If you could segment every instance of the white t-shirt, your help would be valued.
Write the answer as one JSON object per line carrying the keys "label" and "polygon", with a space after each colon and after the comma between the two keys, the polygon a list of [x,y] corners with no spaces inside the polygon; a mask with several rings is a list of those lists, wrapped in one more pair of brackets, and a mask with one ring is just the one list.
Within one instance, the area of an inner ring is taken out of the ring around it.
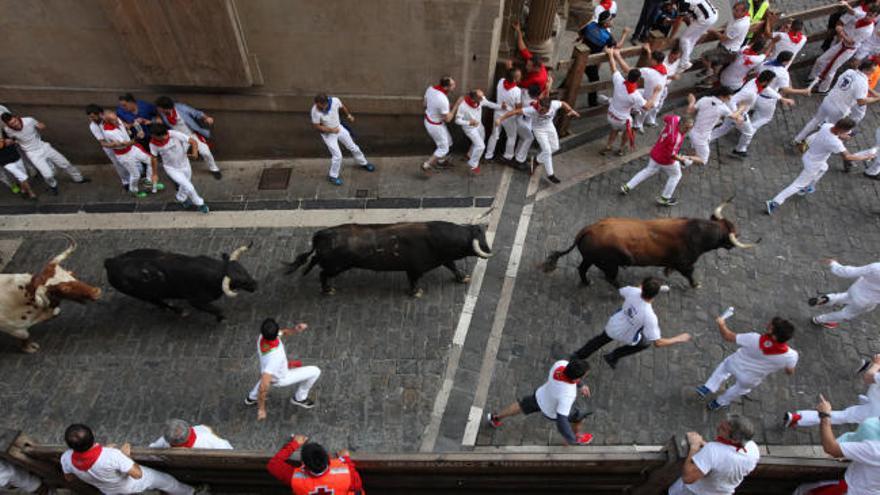
{"label": "white t-shirt", "polygon": [[425,114],[430,123],[439,125],[445,123],[443,115],[450,111],[449,99],[445,93],[431,86],[427,88],[424,97],[425,106],[426,106]]}
{"label": "white t-shirt", "polygon": [[[736,93],[730,99],[729,104],[731,111],[735,111],[743,102],[746,106],[746,112],[752,109],[759,95],[756,78],[749,81]],[[777,100],[780,96],[778,92],[769,87],[764,87],[760,94]]]}
{"label": "white t-shirt", "polygon": [[457,109],[455,120],[457,124],[465,128],[472,127],[470,123],[472,119],[481,124],[482,114],[482,108],[487,107],[493,109],[497,109],[501,106],[484,98],[483,98],[475,109],[465,101],[460,104]]}
{"label": "white t-shirt", "polygon": [[771,58],[776,59],[778,55],[784,51],[790,51],[795,56],[798,54],[807,42],[807,36],[802,33],[798,42],[796,43],[792,41],[788,32],[773,32],[771,37],[777,40],[772,53]]}
{"label": "white t-shirt", "polygon": [[744,16],[737,19],[733,19],[729,22],[728,22],[724,33],[726,37],[730,38],[729,40],[719,43],[731,52],[738,52],[748,33],[751,18],[748,16]]}
{"label": "white t-shirt", "polygon": [[317,108],[317,105],[313,105],[311,109],[311,122],[314,124],[318,124],[333,129],[338,128],[341,124],[339,112],[341,105],[341,100],[335,97],[329,97],[330,102],[326,111],[322,111]]}
{"label": "white t-shirt", "polygon": [[[127,142],[132,140],[125,127],[118,122],[116,127],[113,129],[105,129],[102,124],[100,129],[103,136],[103,139],[112,142]],[[126,153],[122,153],[126,148],[119,148],[111,150],[119,156],[123,156]]]}
{"label": "white t-shirt", "polygon": [[15,139],[23,151],[28,152],[37,152],[42,150],[45,144],[42,140],[36,125],[38,121],[31,117],[21,117],[22,125],[21,130],[16,130],[6,125],[4,131],[8,137]]}
{"label": "white t-shirt", "polygon": [[502,114],[515,109],[520,104],[522,89],[515,85],[510,89],[505,89],[504,85],[505,79],[503,78],[498,81],[496,89],[496,101],[502,107],[498,110],[496,110],[496,114]]}
{"label": "white t-shirt", "polygon": [[845,31],[852,41],[852,44],[847,46],[852,48],[856,48],[863,42],[869,39],[874,33],[875,24],[873,23],[865,25],[861,27],[856,27],[856,23],[854,22],[845,26]]}
{"label": "white t-shirt", "polygon": [[703,137],[708,137],[713,129],[721,119],[731,114],[732,110],[728,104],[716,97],[712,96],[705,96],[696,101],[695,105],[696,113],[694,126],[691,131],[694,136]]}
{"label": "white t-shirt", "polygon": [[831,154],[845,152],[846,150],[845,146],[838,136],[834,135],[831,130],[835,124],[823,124],[818,131],[808,137],[806,141],[808,148],[802,157],[802,163],[806,166],[826,163]]}
{"label": "white t-shirt", "polygon": [[609,337],[629,345],[635,345],[642,341],[653,342],[661,337],[658,319],[650,303],[646,302],[641,296],[641,288],[629,286],[619,289],[620,295],[624,297],[624,302],[621,308],[611,316],[606,325],[605,332]]}
{"label": "white t-shirt", "polygon": [[744,47],[738,54],[734,61],[729,64],[720,74],[720,83],[724,86],[735,90],[740,88],[744,85],[749,72],[763,63],[766,57],[763,53],[757,54],[752,54],[750,47]]}
{"label": "white t-shirt", "polygon": [[556,419],[558,415],[568,416],[576,399],[578,384],[554,379],[554,373],[560,368],[565,368],[568,364],[568,360],[559,360],[553,364],[549,371],[547,382],[539,387],[535,393],[535,397],[543,415],[551,419]]}
{"label": "white t-shirt", "polygon": [[[202,425],[196,425],[191,428],[195,431],[196,439],[192,447],[193,449],[206,449],[229,450],[234,449],[228,441],[217,436],[210,427]],[[148,446],[151,448],[157,448],[162,449],[171,448],[171,445],[166,441],[164,437],[160,437]]]}
{"label": "white t-shirt", "polygon": [[647,67],[639,68],[644,82],[644,87],[642,91],[643,96],[646,100],[651,98],[655,87],[660,86],[661,88],[666,86],[667,80],[667,74],[663,74],[653,68]]}
{"label": "white t-shirt", "polygon": [[613,94],[609,105],[608,110],[614,117],[620,120],[626,120],[630,118],[633,110],[642,107],[646,104],[646,100],[638,90],[629,93],[626,88],[624,76],[618,72],[615,72],[612,77],[613,85]]}
{"label": "white t-shirt", "polygon": [[84,482],[107,494],[126,493],[132,493],[130,486],[137,482],[127,474],[134,465],[134,461],[117,449],[105,446],[95,463],[87,471],[82,471],[74,467],[72,460],[73,451],[69,449],[63,453],[60,460],[62,471],[67,474],[72,474]]}
{"label": "white t-shirt", "polygon": [[858,99],[865,99],[868,94],[868,79],[864,72],[854,69],[848,69],[839,76],[837,81],[832,89],[826,96],[824,101],[829,101],[843,113],[850,111],[857,103]]}
{"label": "white t-shirt", "polygon": [[257,349],[260,362],[260,369],[261,375],[269,372],[273,377],[273,382],[285,376],[288,370],[288,361],[283,342],[278,337],[278,346],[271,349],[263,353],[260,348],[261,335],[257,340]]}
{"label": "white t-shirt", "polygon": [[732,446],[713,441],[703,446],[693,457],[693,461],[697,467],[704,475],[700,480],[685,486],[696,495],[733,495],[736,489],[747,475],[754,470],[760,457],[759,448],[752,440],[744,444],[744,450],[738,450]]}
{"label": "white t-shirt", "polygon": [[865,306],[880,304],[880,261],[863,266],[847,266],[839,264],[836,261],[831,263],[831,272],[839,277],[854,278],[858,277],[848,290],[848,292],[855,303]]}
{"label": "white t-shirt", "polygon": [[873,441],[869,440],[860,442],[841,442],[840,445],[843,456],[851,461],[845,473],[844,478],[848,486],[847,495],[875,495],[880,492],[880,441]]}
{"label": "white t-shirt", "polygon": [[710,25],[715,23],[718,18],[718,12],[714,5],[709,0],[684,0],[688,10],[694,15],[694,21],[704,25],[708,24]]}
{"label": "white t-shirt", "polygon": [[865,17],[867,14],[865,10],[863,9],[861,3],[853,8],[853,12],[847,12],[841,16],[840,21],[844,26],[844,27],[848,27],[854,24],[858,20]]}
{"label": "white t-shirt", "polygon": [[778,65],[774,61],[765,61],[757,71],[759,73],[765,70],[770,70],[777,76],[769,83],[768,87],[778,92],[783,88],[791,87],[789,70],[784,66]]}
{"label": "white t-shirt", "polygon": [[595,6],[591,22],[597,22],[599,17],[602,12],[608,11],[613,17],[617,15],[618,6],[616,1],[612,1],[611,5],[609,9],[605,9],[601,4]]}
{"label": "white t-shirt", "polygon": [[188,136],[180,132],[173,130],[168,130],[169,139],[165,144],[160,146],[151,141],[149,145],[150,153],[154,156],[160,157],[164,167],[183,169],[190,167],[189,157],[187,155],[187,150],[190,145]]}
{"label": "white t-shirt", "polygon": [[531,119],[533,131],[555,131],[553,120],[557,112],[562,107],[562,102],[558,100],[552,100],[547,113],[541,114],[533,105],[523,108],[523,114],[528,116]]}
{"label": "white t-shirt", "polygon": [[666,68],[667,72],[666,76],[667,80],[667,86],[670,82],[670,78],[676,75],[680,69],[682,59],[680,57],[673,62],[670,62],[668,54],[663,63]]}
{"label": "white t-shirt", "polygon": [[727,359],[738,382],[753,385],[757,385],[768,375],[786,368],[795,368],[798,361],[798,353],[794,350],[789,348],[787,352],[780,354],[763,354],[760,344],[761,335],[753,332],[736,335],[736,343],[740,348]]}

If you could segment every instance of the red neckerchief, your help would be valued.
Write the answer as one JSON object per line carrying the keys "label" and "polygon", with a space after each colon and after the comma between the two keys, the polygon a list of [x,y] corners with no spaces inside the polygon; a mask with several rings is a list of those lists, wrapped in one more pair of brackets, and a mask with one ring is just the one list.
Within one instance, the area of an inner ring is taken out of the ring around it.
{"label": "red neckerchief", "polygon": [[517,84],[516,82],[508,81],[505,78],[503,81],[503,86],[505,90],[510,90],[518,85]]}
{"label": "red neckerchief", "polygon": [[786,343],[779,343],[770,335],[765,335],[760,336],[760,349],[764,355],[777,355],[786,353],[790,349]]}
{"label": "red neckerchief", "polygon": [[744,453],[745,451],[743,444],[730,440],[721,436],[717,436],[715,440],[720,443],[731,446],[736,448],[736,451],[743,450]]}
{"label": "red neckerchief", "polygon": [[755,82],[755,84],[757,88],[757,93],[760,94],[765,88],[765,86],[762,86],[756,79]]}
{"label": "red neckerchief", "polygon": [[666,66],[662,63],[650,67],[655,70],[664,76],[667,75],[667,70]]}
{"label": "red neckerchief", "polygon": [[789,37],[791,42],[795,44],[799,44],[802,41],[803,37],[803,33],[801,32],[791,32],[791,31],[787,33]]}
{"label": "red neckerchief", "polygon": [[81,471],[86,471],[92,467],[98,459],[102,452],[103,448],[100,444],[95,444],[90,449],[85,452],[78,452],[74,451],[72,454],[71,461],[75,468]]}
{"label": "red neckerchief", "polygon": [[478,108],[479,106],[479,102],[477,102],[472,99],[468,96],[465,96],[464,100],[468,106],[469,106],[473,108]]}
{"label": "red neckerchief", "polygon": [[177,124],[178,115],[177,114],[176,109],[172,108],[170,114],[166,114],[166,118],[171,125],[174,126]]}
{"label": "red neckerchief", "polygon": [[600,2],[600,6],[601,6],[607,11],[608,11],[612,8],[613,0],[601,0]]}
{"label": "red neckerchief", "polygon": [[165,146],[168,143],[170,139],[170,135],[166,135],[164,139],[160,139],[154,136],[151,136],[150,143],[155,145],[161,147]]}
{"label": "red neckerchief", "polygon": [[110,131],[114,130],[118,128],[115,124],[107,122],[103,122],[101,127],[105,130],[109,130]]}
{"label": "red neckerchief", "polygon": [[266,354],[276,348],[280,345],[280,339],[276,338],[277,339],[271,341],[267,340],[263,337],[261,337],[259,343],[259,347],[261,354]]}
{"label": "red neckerchief", "polygon": [[631,94],[635,92],[638,88],[638,82],[634,82],[624,81],[624,84],[628,94]]}
{"label": "red neckerchief", "polygon": [[578,379],[572,380],[566,376],[564,372],[565,370],[565,366],[560,366],[554,370],[553,375],[553,379],[559,381],[566,383],[573,384],[577,384],[580,380]]}
{"label": "red neckerchief", "polygon": [[183,443],[177,444],[173,444],[172,447],[192,448],[196,440],[196,434],[193,428],[191,426],[187,439]]}
{"label": "red neckerchief", "polygon": [[445,88],[439,85],[434,85],[433,88],[445,94],[449,93],[447,92],[449,91]]}
{"label": "red neckerchief", "polygon": [[875,20],[874,18],[866,16],[856,21],[855,26],[858,30],[858,28],[862,28],[866,26],[874,24]]}
{"label": "red neckerchief", "polygon": [[744,55],[753,56],[758,55],[758,53],[754,51],[751,47],[745,47],[742,52]]}

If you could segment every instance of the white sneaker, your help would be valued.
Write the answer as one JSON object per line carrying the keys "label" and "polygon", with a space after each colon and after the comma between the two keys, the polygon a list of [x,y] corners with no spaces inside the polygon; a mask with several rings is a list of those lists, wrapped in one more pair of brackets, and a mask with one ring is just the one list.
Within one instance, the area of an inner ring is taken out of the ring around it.
{"label": "white sneaker", "polygon": [[600,104],[607,104],[610,102],[610,98],[606,95],[602,94],[598,94],[597,98]]}

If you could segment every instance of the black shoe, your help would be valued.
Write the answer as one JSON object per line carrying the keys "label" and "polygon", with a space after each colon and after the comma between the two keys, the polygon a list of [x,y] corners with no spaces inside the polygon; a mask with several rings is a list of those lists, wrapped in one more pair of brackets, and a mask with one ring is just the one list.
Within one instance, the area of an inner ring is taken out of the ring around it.
{"label": "black shoe", "polygon": [[551,182],[555,184],[559,184],[561,181],[554,175],[547,176],[547,178],[550,182]]}
{"label": "black shoe", "polygon": [[55,186],[49,188],[51,195],[56,196],[58,196],[59,192],[59,190],[57,186]]}
{"label": "black shoe", "polygon": [[514,166],[517,170],[522,171],[527,171],[529,170],[529,166],[527,163],[523,162],[514,162]]}
{"label": "black shoe", "polygon": [[129,184],[122,184],[122,188],[125,193],[128,193],[130,188]]}
{"label": "black shoe", "polygon": [[813,297],[808,300],[808,305],[811,306],[823,305],[829,302],[829,299],[827,295],[822,294],[816,297]]}
{"label": "black shoe", "polygon": [[291,404],[307,409],[311,409],[315,406],[315,402],[308,398],[302,401],[298,401],[293,396],[290,400]]}
{"label": "black shoe", "polygon": [[866,172],[864,172],[863,175],[867,178],[873,180],[880,180],[880,174],[873,175],[869,174]]}
{"label": "black shoe", "polygon": [[250,396],[246,396],[244,400],[244,404],[248,406],[252,406],[256,404],[257,404],[257,400],[253,400],[248,397]]}
{"label": "black shoe", "polygon": [[613,370],[616,369],[616,361],[612,356],[611,354],[604,354],[602,357],[603,359]]}
{"label": "black shoe", "polygon": [[590,411],[591,412],[577,410],[574,414],[569,417],[569,421],[572,423],[576,423],[581,421],[594,413]]}
{"label": "black shoe", "polygon": [[92,182],[90,178],[83,176],[80,181],[74,182],[78,184],[83,184]]}
{"label": "black shoe", "polygon": [[222,172],[218,170],[216,171],[211,171],[211,173],[214,178],[214,179],[218,180],[222,179]]}
{"label": "black shoe", "polygon": [[731,155],[741,158],[747,158],[748,156],[747,152],[740,151],[736,150],[732,150],[731,153]]}

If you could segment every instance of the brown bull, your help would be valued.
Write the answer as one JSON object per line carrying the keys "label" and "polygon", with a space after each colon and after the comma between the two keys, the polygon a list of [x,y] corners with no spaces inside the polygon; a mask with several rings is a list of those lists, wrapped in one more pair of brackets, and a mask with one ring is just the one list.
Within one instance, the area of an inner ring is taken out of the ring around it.
{"label": "brown bull", "polygon": [[23,350],[29,353],[37,352],[39,345],[30,340],[29,329],[34,325],[52,318],[60,313],[60,304],[64,299],[82,303],[98,300],[102,291],[76,279],[74,273],[59,266],[76,248],[76,243],[70,238],[70,245],[65,251],[54,257],[36,276],[29,273],[11,274],[0,274],[0,331],[19,339]]}
{"label": "brown bull", "polygon": [[734,224],[723,217],[722,210],[728,204],[730,199],[717,207],[709,219],[677,218],[646,220],[627,218],[606,218],[581,230],[570,247],[563,251],[554,251],[543,263],[544,272],[555,271],[558,259],[577,247],[582,255],[582,261],[578,268],[582,283],[588,286],[587,272],[592,265],[596,265],[612,285],[619,287],[617,276],[620,266],[663,266],[667,274],[672,270],[676,270],[688,279],[691,286],[695,288],[700,285],[693,278],[694,265],[702,254],[719,248],[730,249],[734,247],[750,248],[755,246],[738,241]]}

